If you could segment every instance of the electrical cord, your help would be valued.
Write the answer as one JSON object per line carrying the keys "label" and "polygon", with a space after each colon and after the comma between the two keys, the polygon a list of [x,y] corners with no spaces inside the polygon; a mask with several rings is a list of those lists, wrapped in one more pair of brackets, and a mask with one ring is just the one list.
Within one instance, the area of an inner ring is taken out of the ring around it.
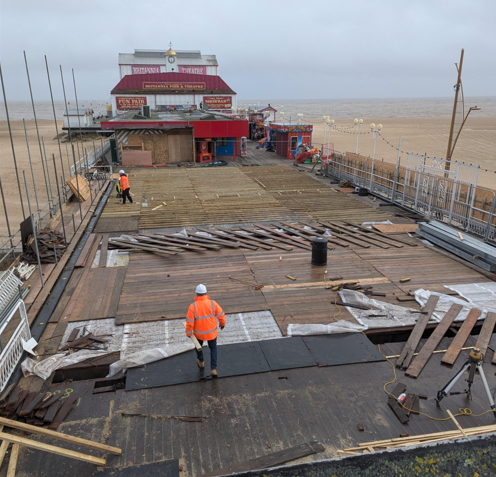
{"label": "electrical cord", "polygon": [[[394,375],[394,379],[384,384],[383,389],[386,394],[392,398],[406,410],[413,413],[423,415],[433,420],[438,421],[446,421],[451,420],[451,417],[443,418],[437,418],[423,412],[410,409],[405,406],[398,400],[396,396],[386,390],[386,387],[396,381],[397,377],[395,366],[380,350],[380,344],[378,344],[378,350],[384,357],[392,366]],[[479,414],[473,414],[473,411],[469,408],[459,408],[459,412],[453,415],[455,417],[464,415],[469,416],[478,417],[490,412],[494,412],[494,410],[492,409],[487,410]]]}

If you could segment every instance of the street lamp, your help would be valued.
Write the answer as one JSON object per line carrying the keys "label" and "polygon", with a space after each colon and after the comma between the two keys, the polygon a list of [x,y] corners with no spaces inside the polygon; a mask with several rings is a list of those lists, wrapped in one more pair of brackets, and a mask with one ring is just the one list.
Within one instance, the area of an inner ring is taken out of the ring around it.
{"label": "street lamp", "polygon": [[382,124],[379,124],[375,125],[375,123],[371,123],[370,126],[373,136],[374,141],[373,144],[372,164],[371,166],[370,177],[369,192],[372,192],[373,183],[374,163],[375,152],[376,140],[377,134],[380,133],[380,132],[382,128]]}
{"label": "street lamp", "polygon": [[375,154],[376,139],[378,132],[379,134],[383,126],[380,123],[376,126],[375,122],[370,124],[371,131],[373,134],[373,149],[372,160],[374,160]]}
{"label": "street lamp", "polygon": [[332,126],[333,127],[335,123],[335,120],[329,118],[331,117],[327,116],[326,121],[326,125],[328,128],[328,134],[326,143],[327,143],[329,149]]}
{"label": "street lamp", "polygon": [[354,123],[356,127],[356,154],[358,154],[358,149],[359,131],[360,127],[363,123],[363,119],[354,119]]}
{"label": "street lamp", "polygon": [[298,113],[297,115],[299,119],[299,124],[301,124],[301,119],[303,116],[303,114],[302,113]]}

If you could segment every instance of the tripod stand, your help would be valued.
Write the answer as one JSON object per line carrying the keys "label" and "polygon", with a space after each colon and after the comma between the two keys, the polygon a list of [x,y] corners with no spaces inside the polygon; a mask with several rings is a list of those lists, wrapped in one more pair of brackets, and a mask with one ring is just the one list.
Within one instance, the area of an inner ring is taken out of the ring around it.
{"label": "tripod stand", "polygon": [[[461,369],[437,394],[436,402],[438,406],[442,399],[448,395],[467,394],[468,398],[471,399],[471,387],[473,383],[476,369],[479,371],[491,407],[496,419],[496,407],[482,367],[483,356],[479,348],[475,348],[469,353],[469,358],[463,365]],[[469,368],[469,375],[466,380],[468,383],[468,387],[465,391],[451,392],[450,391],[457,381],[464,373]]]}

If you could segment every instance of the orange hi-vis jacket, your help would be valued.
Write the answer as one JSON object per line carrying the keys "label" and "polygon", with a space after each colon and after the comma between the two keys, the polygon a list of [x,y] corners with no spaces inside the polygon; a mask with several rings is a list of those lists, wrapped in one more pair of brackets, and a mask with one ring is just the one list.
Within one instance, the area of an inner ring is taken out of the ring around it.
{"label": "orange hi-vis jacket", "polygon": [[127,176],[123,175],[120,177],[119,183],[120,181],[120,188],[123,190],[129,189],[130,188],[129,184],[129,180]]}
{"label": "orange hi-vis jacket", "polygon": [[195,297],[195,302],[190,305],[186,317],[186,335],[191,336],[192,331],[198,340],[209,341],[215,339],[218,333],[217,324],[218,319],[220,326],[224,327],[226,322],[224,313],[221,307],[207,295]]}

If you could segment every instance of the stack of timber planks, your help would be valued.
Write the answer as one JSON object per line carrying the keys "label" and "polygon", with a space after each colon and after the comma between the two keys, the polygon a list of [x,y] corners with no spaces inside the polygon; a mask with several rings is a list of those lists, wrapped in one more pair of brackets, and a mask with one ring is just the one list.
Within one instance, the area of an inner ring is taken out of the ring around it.
{"label": "stack of timber planks", "polygon": [[437,221],[432,221],[428,223],[419,223],[417,233],[429,241],[437,245],[478,266],[487,271],[492,272],[496,271],[496,247],[463,233],[457,231],[449,226]]}

